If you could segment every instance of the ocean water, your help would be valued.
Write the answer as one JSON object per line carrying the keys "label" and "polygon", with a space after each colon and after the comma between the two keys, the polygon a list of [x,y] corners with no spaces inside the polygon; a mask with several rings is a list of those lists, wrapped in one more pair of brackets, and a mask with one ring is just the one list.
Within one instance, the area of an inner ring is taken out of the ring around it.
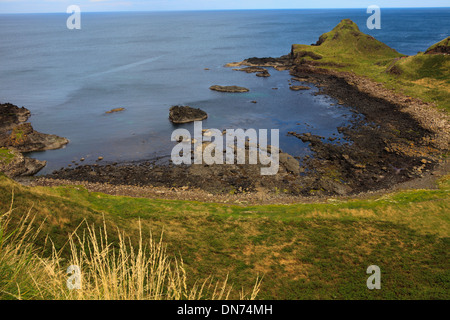
{"label": "ocean water", "polygon": [[[315,96],[316,87],[309,91],[294,92],[289,89],[289,73],[272,70],[268,79],[222,67],[227,63],[254,57],[280,56],[289,53],[292,43],[311,44],[345,18],[350,18],[359,25],[361,31],[370,34],[402,53],[411,55],[423,50],[450,34],[450,8],[430,9],[382,9],[381,30],[368,30],[365,23],[369,15],[363,9],[329,10],[285,10],[121,13],[81,13],[81,30],[67,30],[66,25],[67,14],[0,14],[0,101],[27,107],[32,112],[31,123],[36,130],[66,137],[71,141],[64,149],[33,153],[32,157],[48,161],[48,165],[40,174],[48,173],[83,157],[91,164],[101,155],[108,161],[136,161],[169,155],[174,144],[169,139],[174,128],[182,127],[192,129],[192,123],[174,127],[167,118],[171,105],[188,105],[205,110],[210,115],[203,123],[204,128],[280,129],[280,149],[299,156],[309,153],[308,147],[297,138],[286,136],[289,130],[309,132],[325,136],[338,135],[336,127],[346,124],[352,116],[351,108],[331,105],[335,101],[325,96]],[[214,84],[243,86],[250,89],[250,93],[230,94],[210,91],[209,87]],[[113,114],[105,114],[109,109],[123,107],[126,111]]]}

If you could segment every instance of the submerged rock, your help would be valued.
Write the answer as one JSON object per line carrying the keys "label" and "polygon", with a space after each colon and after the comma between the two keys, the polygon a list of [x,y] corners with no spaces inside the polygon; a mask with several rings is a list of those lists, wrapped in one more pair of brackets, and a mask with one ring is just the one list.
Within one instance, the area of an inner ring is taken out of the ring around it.
{"label": "submerged rock", "polygon": [[310,87],[304,86],[290,86],[290,89],[294,91],[305,90],[310,90]]}
{"label": "submerged rock", "polygon": [[233,70],[238,71],[242,71],[247,73],[251,73],[262,72],[267,71],[267,69],[260,67],[256,67],[252,66],[250,67],[246,67],[237,69],[233,69]]}
{"label": "submerged rock", "polygon": [[189,106],[174,106],[170,108],[169,115],[169,120],[174,123],[179,124],[192,122],[197,121],[201,121],[207,118],[208,116],[206,112],[198,108],[193,108]]}
{"label": "submerged rock", "polygon": [[115,108],[105,112],[108,114],[118,112],[124,111],[126,109],[122,107],[118,108]]}

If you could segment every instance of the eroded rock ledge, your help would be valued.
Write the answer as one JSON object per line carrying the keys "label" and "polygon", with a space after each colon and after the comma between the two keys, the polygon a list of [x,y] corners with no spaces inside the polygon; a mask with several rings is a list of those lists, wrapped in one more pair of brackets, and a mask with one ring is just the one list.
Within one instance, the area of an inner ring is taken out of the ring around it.
{"label": "eroded rock ledge", "polygon": [[338,129],[344,136],[344,143],[332,143],[332,140],[313,135],[308,132],[289,132],[288,134],[296,137],[309,144],[315,156],[299,159],[307,176],[294,178],[288,189],[299,194],[345,195],[390,188],[395,185],[419,178],[432,171],[440,163],[444,162],[442,155],[449,150],[450,130],[448,116],[434,106],[419,99],[402,95],[386,88],[381,84],[349,72],[343,72],[322,68],[314,60],[295,63],[295,58],[292,54],[278,58],[253,58],[227,65],[232,67],[237,66],[246,66],[254,68],[271,66],[280,70],[289,69],[294,81],[313,84],[320,90],[315,95],[327,95],[337,100],[336,105],[346,105],[364,116],[363,120],[354,118],[349,125]]}
{"label": "eroded rock ledge", "polygon": [[38,172],[46,165],[46,161],[42,161],[26,157],[21,153],[26,152],[41,151],[61,148],[66,145],[69,141],[65,138],[54,135],[41,133],[34,130],[31,124],[27,122],[31,114],[29,110],[23,107],[20,108],[10,103],[0,104],[0,148],[5,156],[0,159],[0,170],[10,177],[14,177],[32,175]]}

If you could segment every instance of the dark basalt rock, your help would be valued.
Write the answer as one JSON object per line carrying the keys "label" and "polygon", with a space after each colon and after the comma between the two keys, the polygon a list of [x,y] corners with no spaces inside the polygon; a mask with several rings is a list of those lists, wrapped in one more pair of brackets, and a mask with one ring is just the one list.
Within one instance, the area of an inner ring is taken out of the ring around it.
{"label": "dark basalt rock", "polygon": [[12,160],[8,162],[4,162],[0,161],[0,171],[4,173],[9,177],[14,178],[24,176],[29,176],[33,175],[41,170],[46,165],[46,161],[41,161],[36,159],[30,158],[24,156],[19,152],[15,150],[10,150],[9,153],[13,156]]}
{"label": "dark basalt rock", "polygon": [[202,110],[198,108],[193,108],[189,106],[174,106],[170,108],[169,115],[169,120],[174,123],[179,124],[192,122],[197,121],[201,121],[207,118],[208,117],[207,113]]}
{"label": "dark basalt rock", "polygon": [[10,154],[13,155],[12,161],[7,163],[0,163],[0,170],[11,177],[33,175],[45,166],[46,162],[26,157],[21,154],[23,152],[28,152],[48,150],[61,148],[69,142],[68,139],[54,135],[46,134],[35,131],[30,123],[26,122],[31,114],[29,110],[23,107],[19,107],[9,103],[0,104],[0,147],[8,149]]}
{"label": "dark basalt rock", "polygon": [[261,77],[269,77],[271,76],[269,72],[266,70],[261,72],[256,73],[256,76]]}
{"label": "dark basalt rock", "polygon": [[30,111],[23,107],[19,108],[19,107],[10,103],[6,103],[4,104],[0,104],[0,133],[10,130],[19,124],[27,121],[30,116]]}

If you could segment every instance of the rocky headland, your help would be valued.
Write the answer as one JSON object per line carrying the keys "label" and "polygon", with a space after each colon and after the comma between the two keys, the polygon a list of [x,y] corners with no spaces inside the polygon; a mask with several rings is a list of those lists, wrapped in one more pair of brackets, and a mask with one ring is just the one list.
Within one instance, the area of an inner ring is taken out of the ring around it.
{"label": "rocky headland", "polygon": [[0,171],[11,177],[27,176],[35,174],[39,171],[46,165],[46,161],[42,161],[26,157],[22,153],[55,149],[65,146],[69,141],[65,138],[50,134],[45,134],[34,130],[31,124],[27,122],[31,114],[29,110],[23,107],[19,107],[9,103],[0,104],[0,149],[3,155],[0,159]]}

